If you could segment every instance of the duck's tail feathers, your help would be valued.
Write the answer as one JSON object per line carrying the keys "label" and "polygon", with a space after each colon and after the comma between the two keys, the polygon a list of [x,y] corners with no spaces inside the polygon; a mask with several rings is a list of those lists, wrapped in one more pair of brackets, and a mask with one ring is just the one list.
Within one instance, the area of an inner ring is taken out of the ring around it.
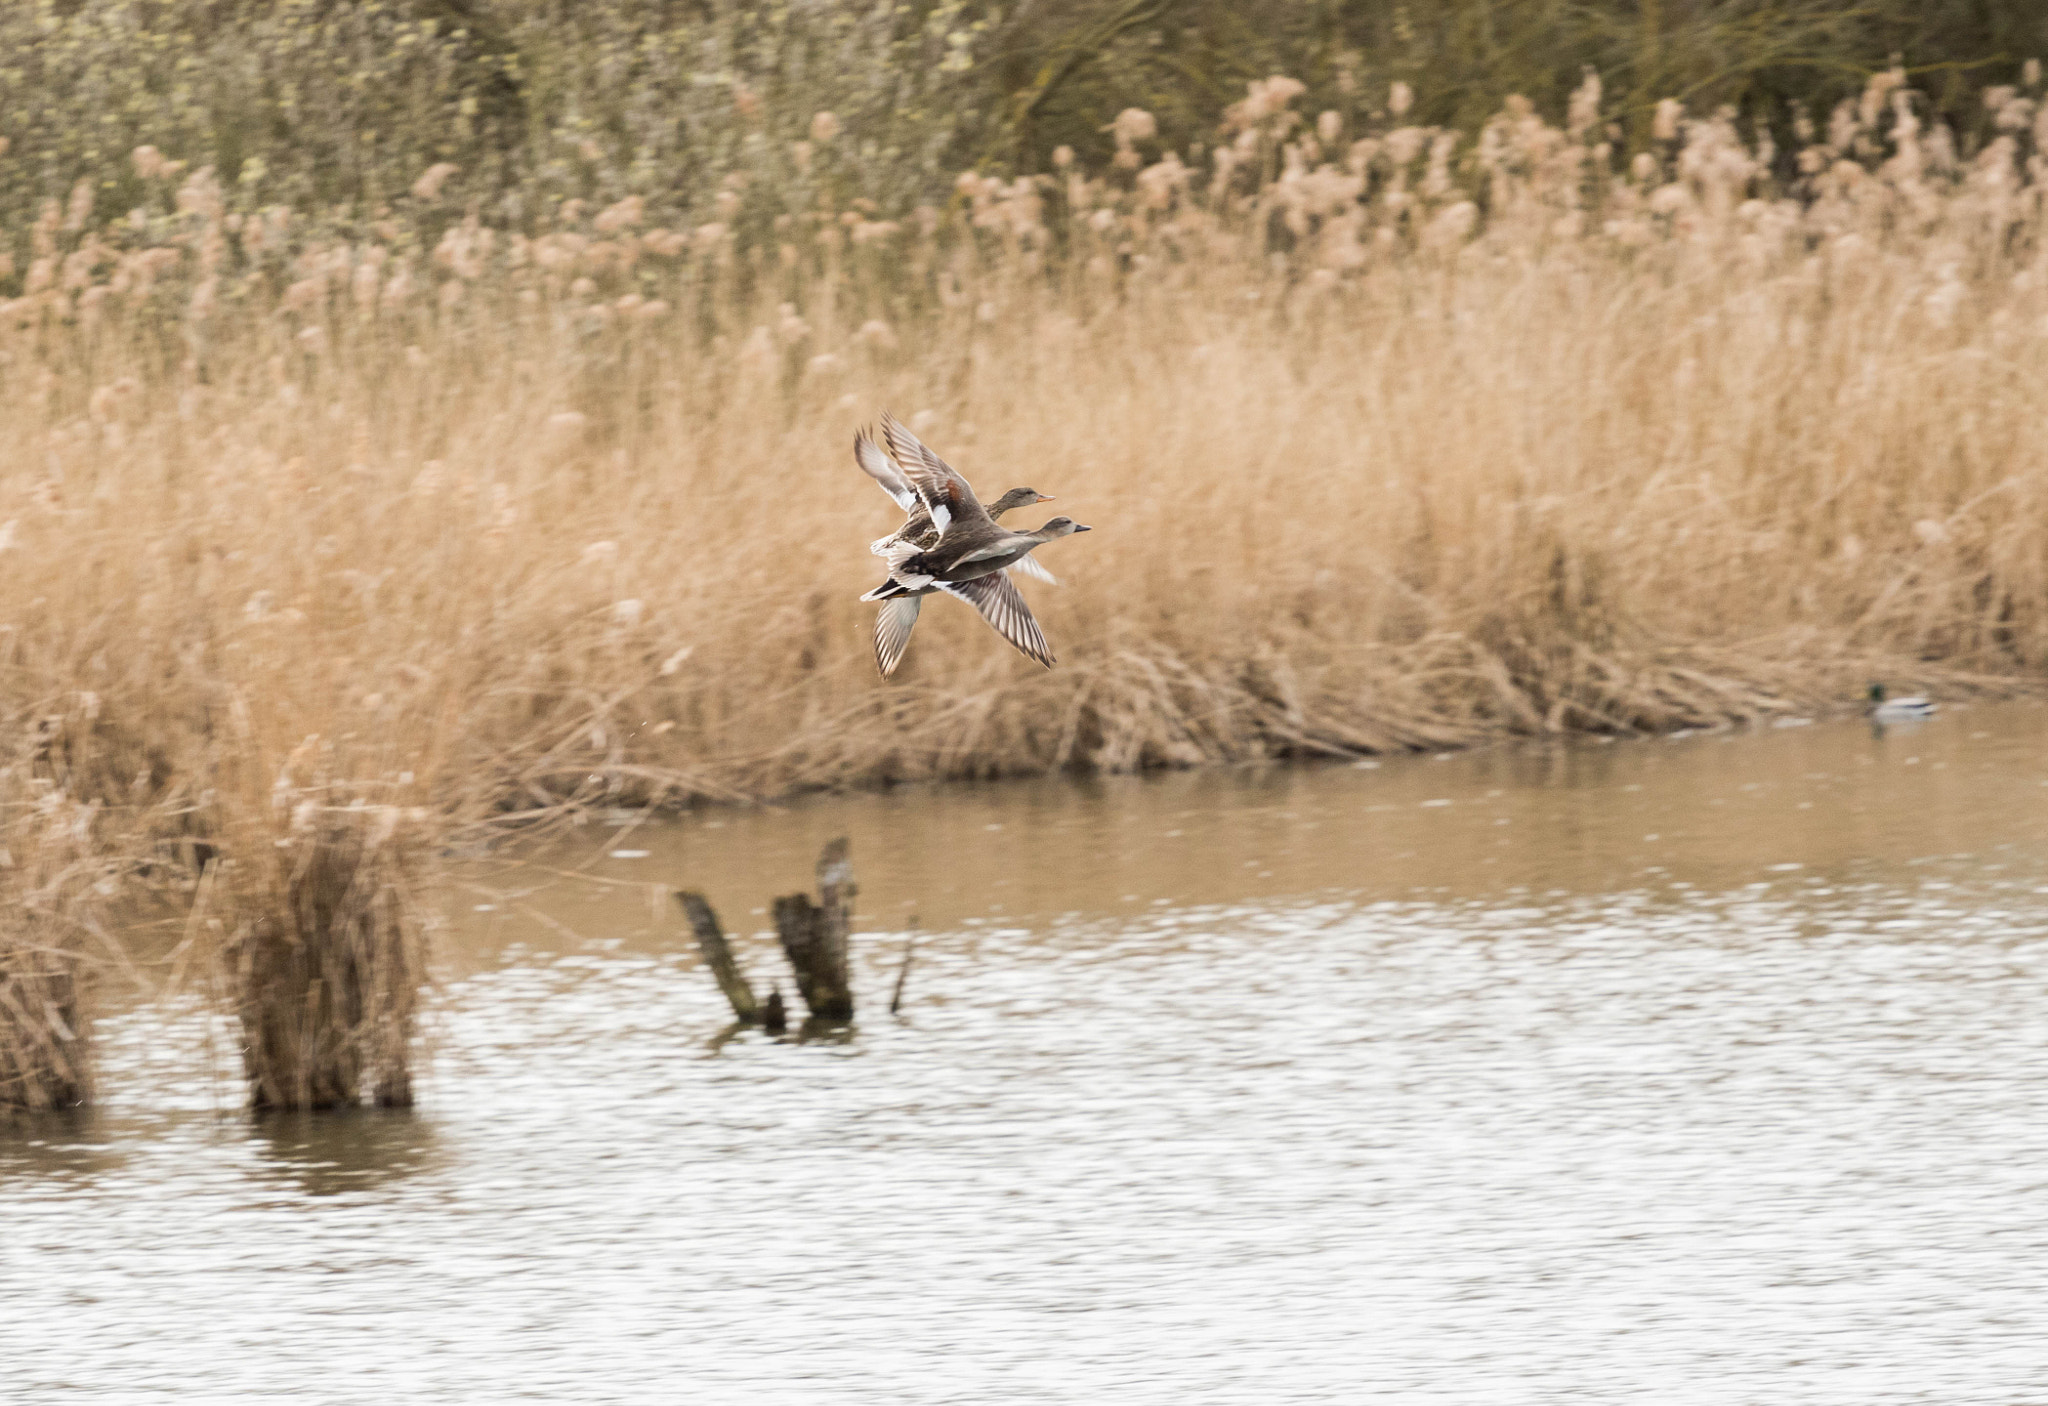
{"label": "duck's tail feathers", "polygon": [[931,575],[904,571],[906,564],[921,554],[924,549],[916,541],[899,540],[878,544],[878,553],[887,565],[891,579],[863,596],[862,600],[882,600],[911,591],[919,591],[935,583]]}
{"label": "duck's tail feathers", "polygon": [[931,577],[913,575],[900,578],[893,577],[858,598],[864,602],[885,601],[901,597],[924,594],[934,583]]}
{"label": "duck's tail feathers", "polygon": [[893,574],[923,550],[916,542],[900,538],[885,544],[879,553]]}

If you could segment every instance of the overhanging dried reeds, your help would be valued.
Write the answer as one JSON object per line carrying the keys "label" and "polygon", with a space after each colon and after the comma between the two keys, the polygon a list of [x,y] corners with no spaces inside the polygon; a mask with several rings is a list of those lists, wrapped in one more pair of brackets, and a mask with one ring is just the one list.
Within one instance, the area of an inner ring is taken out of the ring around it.
{"label": "overhanging dried reeds", "polygon": [[[261,845],[237,845],[201,898],[218,912],[220,988],[240,1021],[243,1063],[253,1107],[262,1110],[312,1110],[354,1105],[367,1096],[382,1107],[410,1107],[418,992],[425,978],[422,922],[416,895],[422,844],[418,819],[393,806],[333,806],[303,799],[289,806],[283,832]],[[245,840],[260,836],[263,826],[245,826],[237,834]]]}
{"label": "overhanging dried reeds", "polygon": [[0,915],[0,1109],[37,1110],[74,1107],[88,1103],[92,1092],[87,1016],[82,1004],[80,953],[72,934],[46,914],[13,906]]}
{"label": "overhanging dried reeds", "polygon": [[0,1111],[61,1109],[81,1106],[92,1100],[91,1021],[88,986],[98,964],[107,959],[110,946],[91,918],[104,866],[93,857],[90,836],[96,808],[78,805],[46,784],[40,789],[10,771],[0,782],[14,797],[0,826]]}

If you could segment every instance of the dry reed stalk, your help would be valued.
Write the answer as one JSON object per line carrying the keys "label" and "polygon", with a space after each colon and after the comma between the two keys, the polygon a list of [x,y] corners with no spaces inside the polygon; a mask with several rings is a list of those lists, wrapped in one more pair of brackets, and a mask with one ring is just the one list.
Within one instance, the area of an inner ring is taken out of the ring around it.
{"label": "dry reed stalk", "polygon": [[80,957],[63,926],[34,911],[13,909],[0,919],[0,1110],[40,1110],[81,1106],[91,1099],[90,1029],[82,1003]]}

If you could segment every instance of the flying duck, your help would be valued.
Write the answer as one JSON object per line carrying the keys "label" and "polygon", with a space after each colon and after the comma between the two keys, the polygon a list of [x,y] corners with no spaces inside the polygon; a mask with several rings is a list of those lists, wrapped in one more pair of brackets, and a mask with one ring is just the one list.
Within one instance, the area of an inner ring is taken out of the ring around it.
{"label": "flying duck", "polygon": [[[882,676],[889,677],[900,663],[920,611],[922,596],[942,591],[971,603],[989,625],[1021,652],[1050,668],[1055,660],[1039,627],[1008,574],[1011,567],[1053,582],[1051,575],[1027,556],[1058,522],[1068,526],[1053,537],[1078,529],[1067,518],[1056,519],[1034,534],[1008,534],[993,521],[1013,508],[1051,499],[1033,488],[1012,489],[985,511],[964,479],[890,415],[882,419],[887,451],[865,432],[855,434],[855,460],[907,514],[903,527],[871,544],[871,550],[891,563],[891,580],[862,598],[880,602],[875,639],[876,657]],[[963,542],[1006,543],[1013,537],[1027,543],[998,554],[954,563],[948,571],[899,576],[897,567],[932,555],[957,555]]]}

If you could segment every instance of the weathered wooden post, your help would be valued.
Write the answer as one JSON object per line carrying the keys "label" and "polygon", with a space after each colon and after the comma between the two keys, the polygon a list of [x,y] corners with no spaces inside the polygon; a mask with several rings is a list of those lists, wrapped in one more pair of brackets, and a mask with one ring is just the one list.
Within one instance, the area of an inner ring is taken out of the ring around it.
{"label": "weathered wooden post", "polygon": [[751,987],[733,955],[716,915],[702,894],[689,890],[675,894],[689,920],[701,953],[739,1021],[751,1024],[762,1020],[762,1012]]}
{"label": "weathered wooden post", "polygon": [[848,939],[852,900],[857,892],[850,865],[848,840],[842,836],[827,843],[818,862],[819,903],[814,905],[807,894],[782,895],[773,900],[773,915],[780,940],[796,976],[799,992],[814,1019],[843,1022],[853,1017],[854,1005],[848,969]]}

